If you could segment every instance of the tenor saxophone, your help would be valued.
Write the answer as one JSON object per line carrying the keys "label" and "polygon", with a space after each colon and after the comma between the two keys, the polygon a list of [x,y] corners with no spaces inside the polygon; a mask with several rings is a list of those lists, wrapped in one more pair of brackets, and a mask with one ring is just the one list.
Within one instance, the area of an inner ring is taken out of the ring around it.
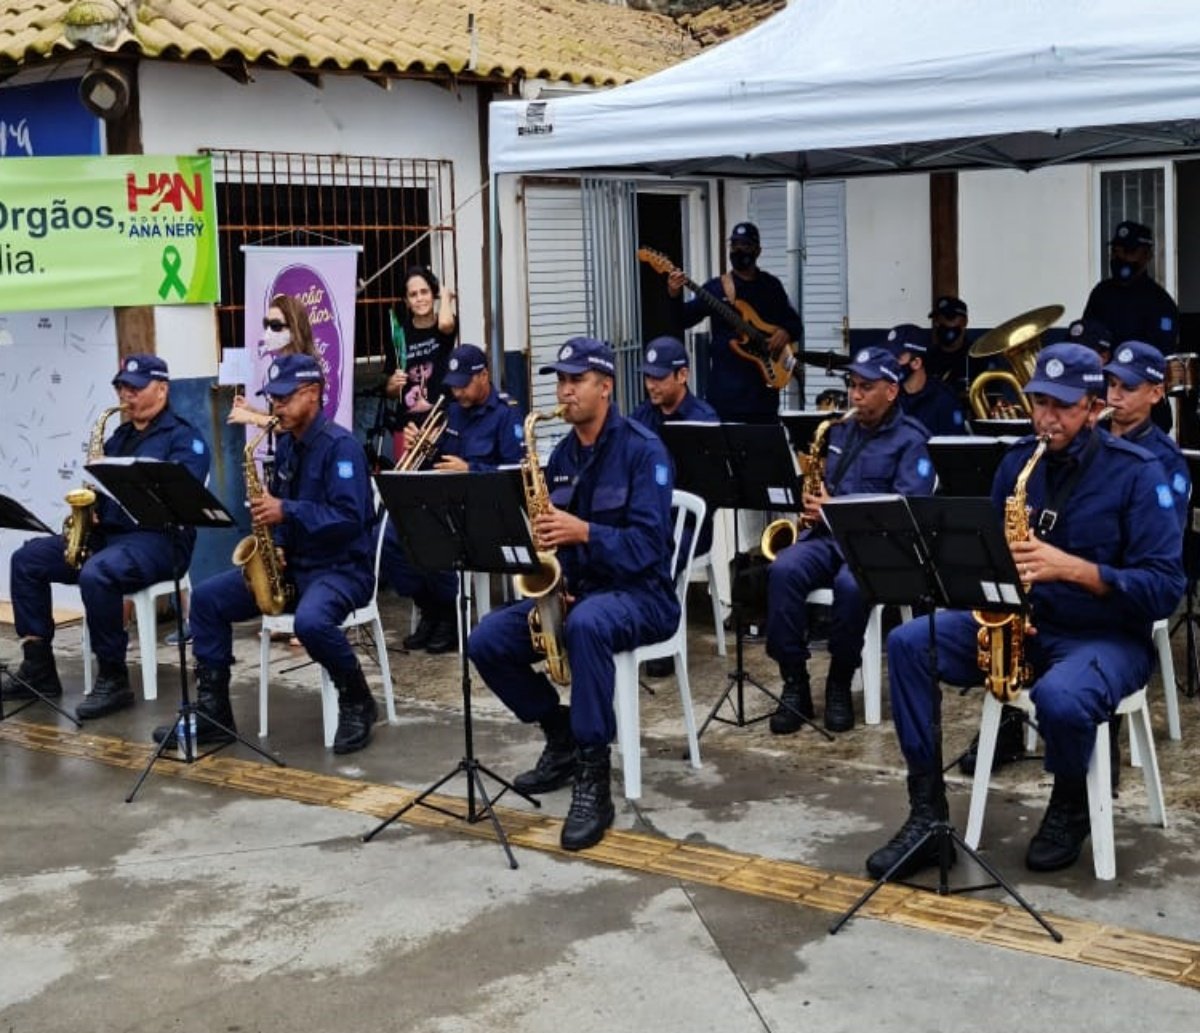
{"label": "tenor saxophone", "polygon": [[[251,534],[241,539],[232,553],[232,563],[242,569],[244,579],[259,609],[264,615],[273,616],[283,613],[294,601],[295,587],[285,579],[280,558],[269,527],[265,524],[252,522]],[[279,423],[276,417],[269,420],[258,435],[247,444],[244,450],[244,471],[247,499],[252,500],[262,497],[265,492],[258,470],[254,454],[259,443]]]}
{"label": "tenor saxophone", "polygon": [[[846,422],[856,417],[856,410],[852,409],[840,417],[834,417],[824,420],[818,425],[808,451],[798,457],[802,476],[802,495],[820,495],[823,489],[828,447],[828,433],[835,424]],[[773,561],[778,553],[795,542],[801,532],[812,525],[812,521],[801,512],[795,519],[781,518],[771,522],[763,531],[760,541],[761,554],[769,561]]]}
{"label": "tenor saxophone", "polygon": [[[556,684],[567,685],[571,679],[563,632],[566,604],[561,566],[553,548],[537,551],[538,572],[531,574],[519,574],[514,580],[515,589],[521,597],[537,601],[528,616],[532,645],[535,651],[544,655],[548,675]],[[531,523],[550,508],[549,491],[537,456],[534,429],[538,420],[548,418],[546,413],[532,412],[523,421],[526,451],[520,466],[527,511]],[[561,417],[565,407],[559,406],[548,416]]]}
{"label": "tenor saxophone", "polygon": [[[94,520],[96,492],[87,482],[66,494],[65,501],[71,509],[64,519],[62,532],[64,539],[64,560],[70,566],[78,570],[90,554],[90,541]],[[104,427],[108,420],[113,414],[126,410],[129,406],[121,404],[103,410],[94,425],[90,435],[86,461],[90,463],[103,458]]]}
{"label": "tenor saxophone", "polygon": [[[980,626],[977,633],[977,663],[984,673],[986,687],[999,702],[1011,702],[1032,680],[1032,673],[1024,648],[1028,620],[1024,614],[998,613],[976,610],[971,614]],[[1033,452],[1018,475],[1012,493],[1006,499],[1004,515],[1006,542],[1027,541],[1030,533],[1027,487],[1029,478],[1048,447],[1049,436],[1040,436]],[[1028,592],[1030,585],[1023,582],[1023,588]]]}

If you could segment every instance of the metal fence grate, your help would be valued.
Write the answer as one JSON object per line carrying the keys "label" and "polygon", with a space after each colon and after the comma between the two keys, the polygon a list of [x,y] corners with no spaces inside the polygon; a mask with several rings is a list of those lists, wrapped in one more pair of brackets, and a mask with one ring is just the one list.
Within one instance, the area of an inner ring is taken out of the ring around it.
{"label": "metal fence grate", "polygon": [[[225,150],[212,150],[217,197],[221,267],[221,302],[217,307],[219,338],[224,346],[243,345],[244,275],[242,245],[346,243],[361,245],[360,280],[370,281],[357,297],[355,336],[357,357],[381,357],[391,338],[388,310],[402,302],[405,270],[416,265],[429,265],[443,282],[458,283],[453,165],[445,160]],[[373,279],[389,263],[395,264]]]}

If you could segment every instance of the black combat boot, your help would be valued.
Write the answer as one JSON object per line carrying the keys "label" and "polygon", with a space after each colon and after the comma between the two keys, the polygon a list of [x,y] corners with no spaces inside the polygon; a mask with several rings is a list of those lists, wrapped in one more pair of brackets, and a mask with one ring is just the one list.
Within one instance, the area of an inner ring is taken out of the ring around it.
{"label": "black combat boot", "polygon": [[855,716],[851,694],[851,684],[856,667],[834,658],[831,662],[826,684],[825,697],[825,706],[823,722],[826,729],[833,732],[843,732],[852,730],[855,724]]}
{"label": "black combat boot", "polygon": [[[948,810],[943,779],[940,771],[929,774],[909,774],[908,779],[910,813],[906,821],[888,843],[870,855],[866,863],[868,873],[875,878],[882,878],[916,845],[937,822],[947,818]],[[938,838],[931,838],[892,872],[892,877],[898,879],[905,878],[927,867],[939,864],[939,843]],[[950,863],[954,863],[955,855],[952,845],[947,844],[950,854]]]}
{"label": "black combat boot", "polygon": [[[1024,710],[1005,704],[1002,709],[992,767],[993,772],[1006,765],[1023,759],[1026,754],[1025,741]],[[979,740],[977,733],[959,761],[959,770],[964,774],[973,775],[976,768]]]}
{"label": "black combat boot", "polygon": [[783,686],[779,704],[775,712],[771,715],[769,723],[770,731],[775,734],[792,734],[799,730],[803,723],[800,715],[811,719],[815,714],[807,669],[802,667],[796,670],[781,670]]}
{"label": "black combat boot", "polygon": [[457,618],[453,604],[438,604],[434,610],[434,623],[424,647],[427,653],[437,655],[452,652],[458,649],[458,631]]}
{"label": "black combat boot", "polygon": [[538,795],[556,790],[572,782],[575,776],[578,760],[577,748],[571,729],[569,708],[558,704],[548,715],[539,722],[546,739],[546,744],[534,768],[515,776],[513,786],[527,795]]}
{"label": "black combat boot", "polygon": [[338,707],[338,723],[334,739],[333,748],[335,754],[348,754],[362,749],[368,745],[377,717],[377,707],[360,665],[356,664],[350,672],[330,673],[339,692]]}
{"label": "black combat boot", "polygon": [[81,721],[101,717],[132,706],[134,702],[134,694],[130,685],[127,664],[123,661],[108,661],[101,659],[99,663],[99,673],[91,693],[76,708],[76,717]]}
{"label": "black combat boot", "polygon": [[51,644],[42,639],[29,639],[22,643],[23,659],[13,676],[5,683],[3,698],[9,700],[26,700],[36,698],[33,689],[47,697],[60,698],[63,690],[58,675]]}
{"label": "black combat boot", "polygon": [[[233,741],[236,728],[229,695],[230,671],[227,667],[215,668],[197,664],[194,672],[196,697],[195,708],[197,712],[195,745],[201,746],[221,744]],[[152,731],[154,741],[160,743],[166,740],[168,747],[178,747],[175,725],[159,725]],[[205,720],[201,715],[208,717],[211,721]],[[222,728],[211,722],[217,722]]]}
{"label": "black combat boot", "polygon": [[560,842],[563,850],[574,851],[586,849],[598,843],[614,820],[615,812],[611,795],[610,751],[608,746],[589,745],[580,748],[580,758],[569,811],[561,832]]}
{"label": "black combat boot", "polygon": [[1090,820],[1085,777],[1068,778],[1056,775],[1050,800],[1039,830],[1031,840],[1026,854],[1026,867],[1034,872],[1054,871],[1069,867],[1075,863],[1090,832]]}
{"label": "black combat boot", "polygon": [[402,645],[405,650],[414,651],[425,649],[434,631],[437,621],[436,617],[431,607],[421,607],[419,621],[416,629],[402,640]]}

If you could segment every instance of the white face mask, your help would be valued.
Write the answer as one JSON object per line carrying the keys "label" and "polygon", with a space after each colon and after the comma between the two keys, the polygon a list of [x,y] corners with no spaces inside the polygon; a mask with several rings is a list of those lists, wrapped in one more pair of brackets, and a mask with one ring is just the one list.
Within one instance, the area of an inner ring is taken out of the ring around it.
{"label": "white face mask", "polygon": [[278,331],[268,329],[264,331],[260,348],[261,352],[276,352],[288,346],[291,342],[291,334],[288,328]]}

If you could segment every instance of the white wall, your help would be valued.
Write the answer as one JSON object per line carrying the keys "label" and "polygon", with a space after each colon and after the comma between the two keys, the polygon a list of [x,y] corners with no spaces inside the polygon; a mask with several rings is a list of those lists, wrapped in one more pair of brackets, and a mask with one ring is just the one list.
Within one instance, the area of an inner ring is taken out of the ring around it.
{"label": "white wall", "polygon": [[[253,83],[242,85],[214,69],[148,61],[141,66],[142,145],[147,154],[186,154],[209,148],[452,160],[456,203],[461,204],[479,188],[481,176],[477,99],[473,86],[453,91],[426,81],[396,81],[388,91],[358,77],[325,75],[319,90],[291,73],[255,70]],[[215,375],[218,351],[212,306],[164,306],[156,309],[157,349],[171,366],[173,377]],[[462,340],[482,341],[484,305],[483,250],[486,193],[480,193],[457,213],[458,301]],[[360,268],[360,276],[369,276],[376,270]]]}
{"label": "white wall", "polygon": [[1080,315],[1092,285],[1090,262],[1092,231],[1090,196],[1092,177],[1091,166],[1081,164],[1026,172],[999,170],[960,173],[958,179],[959,215],[959,292],[969,307],[972,326],[992,326],[1028,310],[1045,305],[1060,304],[1065,308],[1060,327]]}
{"label": "white wall", "polygon": [[925,175],[895,176],[846,180],[846,200],[849,322],[851,329],[866,327],[888,327],[906,322],[926,324],[930,299],[929,185]]}

